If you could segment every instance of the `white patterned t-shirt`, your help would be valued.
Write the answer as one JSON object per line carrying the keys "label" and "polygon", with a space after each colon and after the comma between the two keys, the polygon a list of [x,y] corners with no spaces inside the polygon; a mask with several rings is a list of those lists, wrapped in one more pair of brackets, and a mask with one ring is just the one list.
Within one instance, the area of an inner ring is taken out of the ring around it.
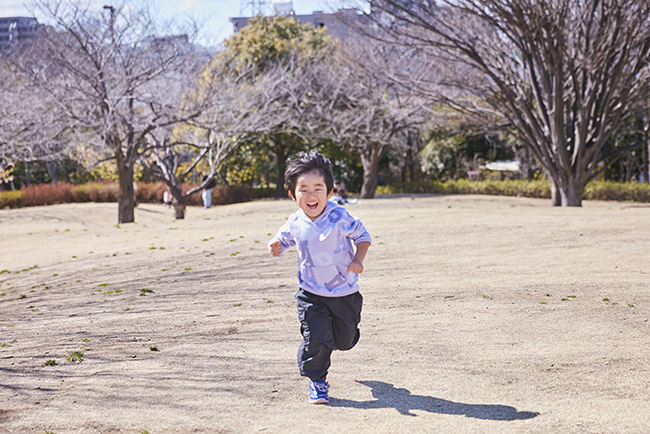
{"label": "white patterned t-shirt", "polygon": [[283,254],[286,249],[297,245],[299,270],[298,277],[300,287],[307,291],[317,295],[328,297],[340,297],[352,294],[358,291],[358,275],[352,272],[348,273],[347,268],[354,256],[353,242],[356,246],[360,242],[371,242],[370,236],[359,219],[350,215],[345,208],[328,201],[325,208],[319,217],[313,222],[302,209],[291,215],[271,241],[280,240]]}

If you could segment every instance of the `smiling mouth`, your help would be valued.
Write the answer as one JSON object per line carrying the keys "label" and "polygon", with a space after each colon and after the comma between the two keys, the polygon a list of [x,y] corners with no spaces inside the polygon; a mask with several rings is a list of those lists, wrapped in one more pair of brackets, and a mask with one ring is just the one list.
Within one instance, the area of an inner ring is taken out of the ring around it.
{"label": "smiling mouth", "polygon": [[310,210],[316,210],[318,206],[318,203],[310,204],[308,203],[307,205]]}

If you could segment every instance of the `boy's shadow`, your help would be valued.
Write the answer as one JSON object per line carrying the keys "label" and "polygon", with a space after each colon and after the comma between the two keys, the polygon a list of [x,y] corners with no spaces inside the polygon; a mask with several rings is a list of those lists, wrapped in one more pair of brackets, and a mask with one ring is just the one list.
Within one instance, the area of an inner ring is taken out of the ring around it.
{"label": "boy's shadow", "polygon": [[394,408],[403,415],[416,416],[410,410],[421,410],[439,414],[460,415],[467,417],[486,420],[513,421],[534,418],[540,414],[536,412],[518,411],[514,407],[502,405],[474,404],[465,404],[422,395],[412,395],[408,389],[396,388],[391,384],[378,381],[359,381],[357,382],[371,388],[372,394],[375,400],[367,401],[354,401],[330,397],[330,406],[367,409]]}

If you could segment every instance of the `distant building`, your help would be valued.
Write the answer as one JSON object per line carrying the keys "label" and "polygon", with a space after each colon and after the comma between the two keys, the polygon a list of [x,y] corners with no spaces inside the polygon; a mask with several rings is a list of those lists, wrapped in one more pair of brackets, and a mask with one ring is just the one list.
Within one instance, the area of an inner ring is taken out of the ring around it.
{"label": "distant building", "polygon": [[[283,15],[293,17],[302,24],[311,23],[315,28],[326,27],[329,35],[335,38],[343,40],[353,36],[352,29],[340,19],[341,14],[350,17],[355,17],[357,13],[356,9],[348,9],[346,8],[340,9],[335,13],[326,13],[322,11],[315,11],[311,14],[301,15],[296,15],[293,9],[292,1],[276,0],[272,2],[275,15]],[[234,33],[236,33],[247,25],[250,17],[233,17],[229,19],[233,26]]]}
{"label": "distant building", "polygon": [[483,167],[489,170],[496,171],[509,171],[516,172],[520,170],[520,161],[516,160],[505,160],[507,161],[502,161],[486,162]]}
{"label": "distant building", "polygon": [[13,44],[32,37],[36,35],[40,26],[36,18],[30,17],[0,17],[0,49],[7,49]]}

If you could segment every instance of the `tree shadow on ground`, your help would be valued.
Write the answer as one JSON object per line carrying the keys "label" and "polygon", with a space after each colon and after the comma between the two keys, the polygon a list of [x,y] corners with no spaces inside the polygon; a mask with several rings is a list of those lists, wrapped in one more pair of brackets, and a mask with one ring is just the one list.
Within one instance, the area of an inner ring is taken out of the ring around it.
{"label": "tree shadow on ground", "polygon": [[428,396],[418,395],[412,395],[408,389],[396,388],[391,384],[378,381],[359,381],[357,382],[371,388],[372,394],[375,400],[367,401],[357,401],[334,398],[330,397],[330,405],[336,407],[344,407],[364,409],[395,408],[400,414],[410,416],[418,416],[410,411],[418,410],[441,414],[460,415],[471,418],[487,420],[508,421],[530,419],[540,415],[536,412],[518,411],[514,407],[502,405],[474,404],[465,404]]}

